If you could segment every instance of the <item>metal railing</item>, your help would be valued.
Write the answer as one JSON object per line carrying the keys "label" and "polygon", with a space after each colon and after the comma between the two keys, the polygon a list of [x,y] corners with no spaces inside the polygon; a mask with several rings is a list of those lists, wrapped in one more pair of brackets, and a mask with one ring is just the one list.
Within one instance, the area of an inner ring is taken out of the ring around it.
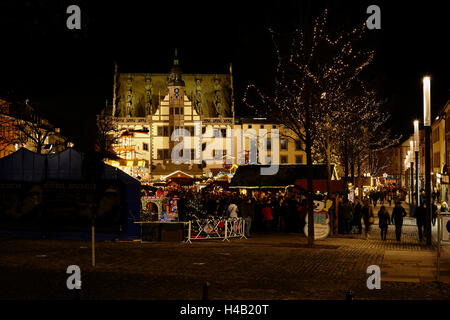
{"label": "metal railing", "polygon": [[188,229],[187,236],[185,242],[191,243],[192,240],[219,239],[228,241],[232,238],[245,238],[245,220],[242,218],[232,218],[224,219],[210,218],[205,219],[196,219],[188,222]]}

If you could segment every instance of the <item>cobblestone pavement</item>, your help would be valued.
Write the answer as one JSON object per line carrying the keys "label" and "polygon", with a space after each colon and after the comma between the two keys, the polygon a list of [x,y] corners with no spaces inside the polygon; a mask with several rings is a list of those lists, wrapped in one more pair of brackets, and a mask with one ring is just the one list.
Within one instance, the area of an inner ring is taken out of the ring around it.
{"label": "cobblestone pavement", "polygon": [[[449,299],[450,284],[433,282],[431,278],[398,279],[392,270],[402,273],[404,262],[385,262],[386,253],[401,252],[411,260],[419,254],[432,254],[433,248],[418,244],[415,226],[405,226],[401,242],[395,241],[394,228],[389,226],[388,241],[379,240],[379,230],[375,225],[367,240],[358,235],[336,236],[317,242],[314,248],[307,248],[307,239],[299,234],[257,234],[248,239],[242,239],[225,242],[216,240],[195,242],[191,244],[175,243],[103,242],[96,245],[97,263],[96,268],[90,267],[91,259],[90,243],[78,241],[37,241],[4,239],[0,241],[0,281],[2,285],[0,299],[74,299],[76,292],[66,289],[66,267],[73,264],[79,265],[82,271],[82,282],[81,299],[201,299],[202,287],[206,280],[210,282],[209,298],[230,300],[237,299],[345,299],[345,294],[350,288],[358,299]],[[369,290],[365,284],[369,275],[365,272],[370,265],[379,265],[382,269],[382,290]],[[389,270],[392,281],[383,281],[384,267]]]}

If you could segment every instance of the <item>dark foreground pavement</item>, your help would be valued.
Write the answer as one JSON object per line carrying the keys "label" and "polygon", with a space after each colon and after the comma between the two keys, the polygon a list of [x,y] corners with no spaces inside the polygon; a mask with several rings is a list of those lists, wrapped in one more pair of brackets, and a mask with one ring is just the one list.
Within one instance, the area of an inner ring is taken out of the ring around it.
{"label": "dark foreground pavement", "polygon": [[[82,286],[80,299],[202,299],[202,285],[209,280],[209,298],[226,300],[247,299],[334,299],[343,300],[350,288],[358,299],[450,299],[450,281],[438,283],[434,281],[433,260],[422,258],[434,256],[434,249],[418,243],[414,226],[404,226],[405,231],[401,244],[393,240],[378,241],[378,228],[374,228],[368,240],[358,237],[336,237],[316,242],[315,248],[308,248],[306,238],[298,234],[286,234],[256,235],[249,239],[234,240],[230,242],[216,241],[201,241],[190,244],[176,243],[104,242],[96,245],[97,263],[95,268],[91,266],[91,256],[90,243],[85,241],[19,240],[0,239],[0,299],[77,299],[75,290],[68,290],[66,286],[67,277],[66,270],[69,265],[80,265]],[[379,265],[382,271],[381,290],[369,290],[365,284],[369,275],[366,271],[369,265]],[[388,239],[394,239],[393,227],[390,227]]]}

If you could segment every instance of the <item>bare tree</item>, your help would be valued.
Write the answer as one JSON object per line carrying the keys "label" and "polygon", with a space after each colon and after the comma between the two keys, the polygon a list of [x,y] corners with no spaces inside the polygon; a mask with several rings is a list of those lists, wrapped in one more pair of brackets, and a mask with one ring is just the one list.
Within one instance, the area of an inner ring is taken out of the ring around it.
{"label": "bare tree", "polygon": [[114,145],[118,143],[120,135],[120,131],[117,125],[114,121],[114,118],[106,115],[103,112],[99,115],[97,115],[97,128],[95,140],[95,151],[101,155],[103,159],[113,159],[118,158],[114,149]]}
{"label": "bare tree", "polygon": [[[374,52],[355,49],[353,45],[360,39],[365,26],[363,24],[349,32],[344,32],[334,37],[327,29],[327,9],[317,20],[316,18],[310,34],[298,29],[289,37],[288,54],[282,54],[278,43],[275,39],[276,33],[270,29],[274,41],[278,60],[273,94],[266,94],[252,84],[248,87],[243,100],[260,115],[277,118],[283,125],[293,133],[295,139],[304,143],[307,157],[308,175],[307,179],[308,189],[308,220],[313,222],[313,209],[312,196],[313,192],[312,175],[313,151],[315,147],[323,150],[322,155],[327,164],[328,172],[328,192],[330,192],[331,171],[330,167],[333,139],[338,138],[338,127],[342,119],[348,114],[347,104],[352,87],[358,82],[358,74],[371,62]],[[314,223],[308,223],[308,245],[314,245]],[[253,101],[250,92],[257,93]]]}

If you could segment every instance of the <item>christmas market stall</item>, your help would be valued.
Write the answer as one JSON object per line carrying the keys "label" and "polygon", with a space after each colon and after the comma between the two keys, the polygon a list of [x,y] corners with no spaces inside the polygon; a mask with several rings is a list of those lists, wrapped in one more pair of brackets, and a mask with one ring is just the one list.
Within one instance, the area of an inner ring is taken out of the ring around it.
{"label": "christmas market stall", "polygon": [[25,231],[31,233],[40,232],[41,236],[50,237],[63,233],[66,237],[70,232],[75,239],[86,238],[94,222],[99,238],[102,234],[106,237],[138,238],[140,229],[133,223],[139,219],[141,185],[139,181],[118,169],[103,163],[95,154],[85,154],[69,148],[61,152],[49,154],[38,154],[22,148],[14,153],[0,159],[0,220],[3,230],[9,230],[14,233]]}
{"label": "christmas market stall", "polygon": [[142,242],[169,241],[182,241],[191,242],[192,240],[209,239],[217,239],[228,240],[232,238],[244,238],[245,222],[242,218],[231,218],[207,216],[203,209],[203,205],[200,199],[194,196],[188,199],[185,205],[186,215],[183,220],[186,221],[181,221],[178,213],[179,209],[179,198],[175,195],[171,195],[168,188],[166,191],[158,190],[156,196],[141,196],[142,205],[140,221],[135,222],[140,225]]}
{"label": "christmas market stall", "polygon": [[135,223],[140,225],[141,240],[145,242],[162,241],[183,241],[186,237],[185,232],[189,230],[186,227],[187,222],[179,221],[178,212],[178,199],[176,196],[170,197],[167,191],[161,191],[159,189],[155,196],[141,196],[141,216],[140,221]]}
{"label": "christmas market stall", "polygon": [[[285,190],[289,188],[298,187],[297,189],[305,190],[308,173],[307,164],[280,164],[278,169],[274,175],[264,175],[260,173],[263,168],[269,168],[269,165],[251,165],[239,166],[231,181],[229,188],[238,190],[242,193],[252,192],[255,196],[264,191],[272,190],[274,191],[281,190]],[[325,164],[313,164],[313,181],[314,191],[326,192],[327,169]],[[337,179],[337,174],[333,164],[331,167],[332,192],[339,192],[340,183]]]}

